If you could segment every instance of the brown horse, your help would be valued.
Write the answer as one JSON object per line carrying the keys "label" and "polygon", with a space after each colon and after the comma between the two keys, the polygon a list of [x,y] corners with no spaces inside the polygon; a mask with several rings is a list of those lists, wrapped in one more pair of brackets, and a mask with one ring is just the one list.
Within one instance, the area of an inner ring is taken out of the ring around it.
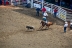
{"label": "brown horse", "polygon": [[41,25],[42,24],[39,29],[42,29],[45,25],[46,27],[46,29],[50,27],[50,25],[53,25],[53,22],[50,22],[46,23],[43,21],[41,21]]}

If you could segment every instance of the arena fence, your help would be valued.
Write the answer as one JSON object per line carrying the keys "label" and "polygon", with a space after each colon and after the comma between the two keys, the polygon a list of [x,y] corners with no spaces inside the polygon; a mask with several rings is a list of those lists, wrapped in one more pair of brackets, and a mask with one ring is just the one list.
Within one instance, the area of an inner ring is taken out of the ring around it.
{"label": "arena fence", "polygon": [[[71,21],[72,19],[72,11],[69,9],[64,8],[50,3],[44,1],[43,3],[42,0],[31,0],[33,1],[29,0],[28,1],[26,0],[17,0],[17,5],[23,5],[23,6],[27,4],[28,3],[32,4],[31,5],[31,8],[35,8],[39,7],[41,10],[43,6],[46,8],[47,12],[52,13],[50,14],[54,14],[54,9],[56,8],[58,11],[56,16],[60,19],[62,19],[64,21]],[[12,6],[15,2],[14,0],[10,1],[12,2]]]}
{"label": "arena fence", "polygon": [[[54,10],[55,8],[59,11],[57,13],[57,17],[63,20],[64,21],[71,21],[72,19],[72,11],[69,9],[64,8],[53,4],[46,2],[48,3],[44,2],[43,5],[46,9],[47,11],[48,12],[52,14],[54,14]],[[35,1],[34,4],[34,8],[38,7],[42,8],[42,2],[40,1]]]}

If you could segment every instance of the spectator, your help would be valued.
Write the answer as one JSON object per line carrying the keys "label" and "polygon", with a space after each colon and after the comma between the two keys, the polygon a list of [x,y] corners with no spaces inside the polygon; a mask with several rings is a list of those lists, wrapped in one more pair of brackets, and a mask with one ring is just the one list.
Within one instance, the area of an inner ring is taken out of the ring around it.
{"label": "spectator", "polygon": [[56,17],[58,9],[57,11],[56,7],[54,10],[54,17]]}
{"label": "spectator", "polygon": [[46,10],[46,9],[43,5],[42,11],[43,15],[44,13]]}
{"label": "spectator", "polygon": [[65,21],[64,28],[64,33],[66,33],[66,28],[68,27],[68,23],[66,22]]}
{"label": "spectator", "polygon": [[30,8],[31,7],[30,3],[27,3],[25,6],[25,7]]}
{"label": "spectator", "polygon": [[72,29],[72,21],[70,24],[70,29]]}
{"label": "spectator", "polygon": [[36,16],[40,16],[39,15],[40,8],[38,6],[36,9]]}

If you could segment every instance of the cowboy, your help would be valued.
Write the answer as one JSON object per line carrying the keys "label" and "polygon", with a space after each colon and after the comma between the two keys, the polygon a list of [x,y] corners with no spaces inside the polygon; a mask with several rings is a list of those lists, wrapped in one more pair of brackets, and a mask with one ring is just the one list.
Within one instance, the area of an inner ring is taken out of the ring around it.
{"label": "cowboy", "polygon": [[72,29],[72,21],[70,24],[70,29]]}
{"label": "cowboy", "polygon": [[41,25],[42,26],[38,29],[42,29],[47,23],[46,17],[43,17],[40,23]]}
{"label": "cowboy", "polygon": [[45,16],[47,21],[48,21],[48,17],[47,19],[48,15],[46,11],[45,11],[43,15],[44,18]]}
{"label": "cowboy", "polygon": [[68,27],[68,23],[66,22],[65,21],[64,27],[64,31],[66,34],[66,28]]}

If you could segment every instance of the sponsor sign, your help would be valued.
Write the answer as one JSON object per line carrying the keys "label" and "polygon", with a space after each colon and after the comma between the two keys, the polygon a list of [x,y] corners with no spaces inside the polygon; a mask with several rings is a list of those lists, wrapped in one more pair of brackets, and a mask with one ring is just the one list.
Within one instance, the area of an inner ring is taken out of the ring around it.
{"label": "sponsor sign", "polygon": [[39,4],[34,3],[34,7],[37,8],[37,7],[41,8],[41,5]]}

